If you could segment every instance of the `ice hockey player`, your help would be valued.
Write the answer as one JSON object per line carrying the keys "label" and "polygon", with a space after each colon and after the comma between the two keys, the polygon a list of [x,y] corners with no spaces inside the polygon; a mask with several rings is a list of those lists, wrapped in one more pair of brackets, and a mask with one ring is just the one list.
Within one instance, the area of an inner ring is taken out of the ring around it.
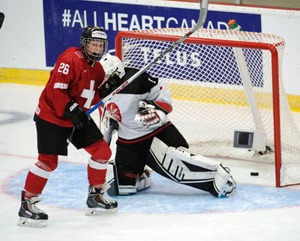
{"label": "ice hockey player", "polygon": [[[116,143],[114,190],[110,188],[109,193],[124,195],[132,194],[145,189],[151,186],[152,182],[147,166],[148,167],[161,175],[178,183],[186,185],[208,192],[217,197],[227,197],[233,195],[236,189],[236,184],[229,169],[220,163],[200,155],[194,155],[189,153],[188,149],[189,145],[184,137],[168,118],[168,114],[172,111],[171,99],[170,94],[165,81],[157,78],[151,77],[148,73],[144,73],[132,82],[107,102],[103,111],[102,120],[102,124],[106,130],[104,134],[106,140],[110,143],[112,134],[117,129],[118,137]],[[115,56],[107,54],[101,61],[105,71],[110,77],[106,83],[100,87],[100,91],[104,97],[122,83],[127,80],[137,72],[137,69],[125,68],[120,59]]]}
{"label": "ice hockey player", "polygon": [[105,141],[101,132],[91,117],[85,113],[88,109],[102,98],[99,94],[98,87],[103,83],[105,75],[103,68],[99,62],[101,58],[107,51],[107,36],[103,29],[95,26],[88,26],[83,30],[80,41],[81,48],[75,47],[71,47],[65,50],[58,58],[54,68],[51,72],[50,77],[45,87],[40,96],[38,105],[34,117],[37,132],[38,152],[38,161],[32,166],[27,175],[24,188],[22,195],[21,206],[18,213],[19,217],[18,225],[23,226],[44,227],[47,223],[48,215],[35,205],[41,200],[39,196],[42,192],[52,172],[57,168],[58,160],[58,155],[67,155],[68,139],[78,149],[83,148],[90,156],[87,167],[89,190],[86,205],[87,203],[86,215],[95,215],[105,211],[111,212],[115,212],[118,206],[117,202],[109,197],[106,192],[109,186],[105,181],[106,177],[107,163],[111,156],[111,150],[109,146]]}

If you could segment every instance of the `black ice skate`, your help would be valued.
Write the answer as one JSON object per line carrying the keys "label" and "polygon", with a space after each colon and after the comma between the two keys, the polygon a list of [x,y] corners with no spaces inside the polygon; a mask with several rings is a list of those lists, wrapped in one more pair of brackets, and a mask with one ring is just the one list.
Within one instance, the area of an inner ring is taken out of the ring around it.
{"label": "black ice skate", "polygon": [[27,198],[25,198],[25,191],[22,191],[21,196],[22,197],[21,202],[21,206],[18,214],[20,218],[19,219],[18,224],[19,226],[38,227],[43,227],[47,225],[48,215],[37,207],[36,206],[36,205],[41,199],[37,197]]}
{"label": "black ice skate", "polygon": [[110,187],[109,183],[105,183],[102,188],[98,189],[95,188],[91,186],[89,188],[89,192],[88,197],[86,203],[88,207],[87,208],[85,214],[90,216],[95,215],[100,215],[106,213],[114,213],[117,211],[118,203],[114,200],[110,198],[106,192]]}

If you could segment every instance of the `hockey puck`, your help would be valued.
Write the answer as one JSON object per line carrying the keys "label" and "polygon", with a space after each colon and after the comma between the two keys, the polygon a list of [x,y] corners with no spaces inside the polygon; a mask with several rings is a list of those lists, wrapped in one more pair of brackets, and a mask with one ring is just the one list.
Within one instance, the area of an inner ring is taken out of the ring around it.
{"label": "hockey puck", "polygon": [[250,172],[250,175],[253,176],[259,176],[259,172]]}

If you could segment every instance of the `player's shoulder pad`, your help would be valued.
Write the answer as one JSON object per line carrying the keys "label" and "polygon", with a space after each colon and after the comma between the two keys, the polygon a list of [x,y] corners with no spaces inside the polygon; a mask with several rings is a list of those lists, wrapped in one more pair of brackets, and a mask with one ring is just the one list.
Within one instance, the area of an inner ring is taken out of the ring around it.
{"label": "player's shoulder pad", "polygon": [[[124,90],[125,91],[121,91],[122,93],[126,93],[143,94],[151,91],[152,88],[158,84],[158,78],[153,77],[148,74],[149,73],[144,72],[144,73],[140,75],[137,79],[130,83]],[[139,71],[138,69],[130,68],[125,68],[125,72],[126,72],[125,76],[123,78],[124,81],[127,80]]]}
{"label": "player's shoulder pad", "polygon": [[71,47],[67,49],[59,56],[58,61],[66,63],[71,64],[73,65],[74,63],[81,62],[84,58],[83,54],[80,50],[80,49],[75,47]]}

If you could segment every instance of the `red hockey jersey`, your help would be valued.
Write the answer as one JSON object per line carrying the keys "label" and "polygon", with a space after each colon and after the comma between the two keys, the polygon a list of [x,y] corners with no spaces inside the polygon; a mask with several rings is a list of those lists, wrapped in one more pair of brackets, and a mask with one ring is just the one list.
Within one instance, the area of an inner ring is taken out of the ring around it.
{"label": "red hockey jersey", "polygon": [[53,70],[51,71],[49,79],[45,87],[40,96],[38,106],[35,113],[38,117],[51,123],[65,127],[71,127],[73,126],[72,122],[64,117],[64,111],[66,106],[70,101],[74,101],[86,111],[91,108],[91,106],[97,103],[100,99],[98,92],[98,88],[102,83],[104,79],[105,73],[102,66],[99,62],[95,62],[91,67],[82,52],[80,48],[70,47],[59,56]]}

